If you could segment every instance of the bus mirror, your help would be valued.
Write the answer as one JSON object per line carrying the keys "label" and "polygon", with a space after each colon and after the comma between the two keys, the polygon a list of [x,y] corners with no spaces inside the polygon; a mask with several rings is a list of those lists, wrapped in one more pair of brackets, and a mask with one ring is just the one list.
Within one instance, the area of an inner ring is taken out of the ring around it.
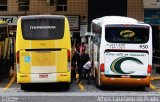
{"label": "bus mirror", "polygon": [[91,32],[88,32],[84,35],[87,37],[95,36],[96,35]]}

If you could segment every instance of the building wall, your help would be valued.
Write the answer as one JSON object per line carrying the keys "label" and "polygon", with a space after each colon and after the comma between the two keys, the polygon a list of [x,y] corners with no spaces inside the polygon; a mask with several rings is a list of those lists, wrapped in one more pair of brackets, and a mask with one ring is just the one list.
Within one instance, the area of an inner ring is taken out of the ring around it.
{"label": "building wall", "polygon": [[[52,6],[46,1],[48,0],[30,0],[30,10],[25,12],[26,11],[18,11],[18,0],[8,0],[8,11],[0,11],[0,16],[6,16],[4,15],[15,16],[25,15],[42,14],[56,14],[73,15],[80,15],[81,17],[81,22],[87,22],[88,6],[88,0],[67,0],[67,12],[63,11],[56,11],[56,6]],[[127,11],[127,15],[128,17],[132,17],[141,21],[144,21],[144,13],[143,4],[143,0],[128,0]]]}
{"label": "building wall", "polygon": [[52,6],[46,1],[48,0],[30,0],[30,6],[29,11],[18,11],[18,3],[17,1],[19,0],[8,0],[8,10],[6,11],[0,11],[0,16],[18,16],[25,15],[46,14],[59,14],[63,15],[61,14],[68,15],[80,15],[82,19],[82,22],[86,22],[87,20],[87,13],[88,9],[87,4],[88,6],[88,0],[67,0],[67,11],[56,11],[56,6]]}
{"label": "building wall", "polygon": [[144,21],[144,11],[143,0],[128,0],[127,11],[127,16],[130,17],[134,18],[141,21]]}

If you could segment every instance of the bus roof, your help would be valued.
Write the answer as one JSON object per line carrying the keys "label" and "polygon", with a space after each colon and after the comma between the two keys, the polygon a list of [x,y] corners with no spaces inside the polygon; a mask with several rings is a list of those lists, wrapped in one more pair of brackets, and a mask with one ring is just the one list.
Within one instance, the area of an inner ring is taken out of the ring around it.
{"label": "bus roof", "polygon": [[33,19],[36,18],[47,18],[45,17],[50,18],[57,18],[66,17],[63,15],[30,15],[28,16],[21,16],[21,18]]}
{"label": "bus roof", "polygon": [[143,22],[141,22],[133,18],[126,17],[120,16],[106,16],[98,18],[97,18],[91,21],[99,25],[103,25],[104,23],[104,25],[111,24],[146,24]]}

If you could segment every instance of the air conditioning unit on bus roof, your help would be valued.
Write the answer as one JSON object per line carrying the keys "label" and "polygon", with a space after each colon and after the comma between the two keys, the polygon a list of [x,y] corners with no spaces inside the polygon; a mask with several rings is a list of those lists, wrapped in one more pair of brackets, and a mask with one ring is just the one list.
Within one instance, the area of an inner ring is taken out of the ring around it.
{"label": "air conditioning unit on bus roof", "polygon": [[102,17],[95,19],[103,23],[112,22],[113,23],[117,22],[122,23],[134,23],[132,22],[137,23],[139,22],[136,20],[137,19],[127,17],[119,16],[105,16],[103,17]]}

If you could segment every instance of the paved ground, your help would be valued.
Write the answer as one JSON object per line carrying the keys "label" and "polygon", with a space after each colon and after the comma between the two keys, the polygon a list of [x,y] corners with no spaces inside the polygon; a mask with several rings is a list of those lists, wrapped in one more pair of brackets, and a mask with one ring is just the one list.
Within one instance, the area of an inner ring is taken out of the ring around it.
{"label": "paved ground", "polygon": [[[0,81],[0,102],[100,102],[98,101],[105,102],[159,102],[160,100],[160,74],[155,73],[155,70],[153,70],[151,85],[150,87],[143,89],[132,88],[120,87],[121,88],[113,87],[107,87],[102,89],[96,88],[94,80],[91,81],[91,84],[87,84],[86,80],[83,80],[81,84],[77,84],[76,80],[74,80],[71,84],[69,89],[66,89],[66,87],[62,85],[61,86],[54,84],[46,84],[48,85],[41,84],[37,85],[29,91],[25,91],[20,89],[20,85],[16,83],[16,79],[14,76],[7,78],[4,79]],[[124,100],[128,97],[130,99],[126,100]],[[118,98],[117,99],[117,100],[114,99]]]}

